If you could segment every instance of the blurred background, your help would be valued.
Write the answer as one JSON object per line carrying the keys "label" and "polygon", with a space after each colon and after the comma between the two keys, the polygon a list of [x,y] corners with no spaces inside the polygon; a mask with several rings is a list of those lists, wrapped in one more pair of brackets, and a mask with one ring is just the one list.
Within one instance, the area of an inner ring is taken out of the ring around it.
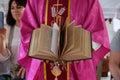
{"label": "blurred background", "polygon": [[[103,13],[105,20],[108,31],[110,43],[111,42],[111,38],[112,39],[116,32],[120,27],[119,24],[120,26],[120,19],[119,21],[120,17],[120,0],[99,0],[101,6],[103,11]],[[105,57],[103,61],[103,62],[102,66],[101,64],[98,66],[100,71],[98,74],[98,77],[101,77],[97,79],[100,80],[112,80],[112,77],[109,71],[109,65],[108,67],[109,60],[108,62],[109,52]],[[0,0],[0,11],[4,12],[4,24],[6,24],[6,20],[5,22],[6,18],[6,14],[8,9],[8,1],[10,0]],[[118,19],[117,20],[117,21],[114,20]]]}

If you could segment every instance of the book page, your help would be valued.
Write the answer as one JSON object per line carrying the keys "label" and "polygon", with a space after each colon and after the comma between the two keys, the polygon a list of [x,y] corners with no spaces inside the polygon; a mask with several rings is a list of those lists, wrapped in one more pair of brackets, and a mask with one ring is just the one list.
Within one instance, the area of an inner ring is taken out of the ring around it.
{"label": "book page", "polygon": [[61,58],[62,60],[71,61],[83,59],[87,59],[93,57],[91,56],[92,52],[91,49],[92,51],[91,42],[92,44],[91,37],[91,33],[81,28],[83,27],[79,26],[79,27],[75,27],[74,35],[75,33],[74,40],[74,47],[68,52],[61,56]]}
{"label": "book page", "polygon": [[65,54],[74,47],[74,31],[75,23],[73,21],[70,25],[66,26],[67,30],[65,31],[67,31],[65,35],[66,38],[67,36],[67,42],[66,40],[67,44],[64,48],[64,52],[63,50],[62,54]]}
{"label": "book page", "polygon": [[52,27],[45,25],[41,25],[41,29],[40,34],[38,40],[38,46],[39,50],[41,50],[50,51],[51,47],[51,43],[52,33]]}
{"label": "book page", "polygon": [[81,27],[77,27],[79,28],[75,28],[75,33],[74,40],[75,38],[74,44],[74,48],[65,55],[64,54],[64,58],[66,58],[68,60],[76,60],[83,59],[83,50],[82,49],[84,48],[81,48],[85,46],[83,44],[84,40],[83,42],[84,39],[81,37],[83,37],[83,33],[82,32]]}
{"label": "book page", "polygon": [[[58,60],[58,56],[57,58],[56,55],[55,56],[52,52],[46,51],[41,50],[41,51],[34,53],[35,55],[31,55],[31,56],[39,59],[46,60],[54,61]],[[35,54],[37,53],[39,53],[39,54]]]}
{"label": "book page", "polygon": [[[80,60],[80,59],[89,59],[89,58],[92,58],[92,47],[91,46],[93,46],[91,45],[92,41],[91,41],[91,33],[89,32],[84,31],[83,29],[82,30],[83,33],[82,34],[83,37],[80,38],[80,41],[82,42],[80,43],[78,48],[76,48],[76,50],[73,50],[74,52],[71,51],[71,52],[69,52],[69,55],[66,55],[67,60]],[[82,44],[81,43],[82,43]],[[74,57],[73,57],[74,56]]]}
{"label": "book page", "polygon": [[[42,28],[36,29],[34,30],[32,34],[30,45],[29,50],[29,54],[28,52],[29,56],[36,57],[39,55],[39,58],[42,59],[49,59],[48,55],[49,56],[53,56],[53,54],[51,50],[51,45],[52,31],[52,27],[42,24],[41,27]],[[44,56],[45,57],[42,56],[43,54]],[[56,57],[57,59],[57,56]]]}
{"label": "book page", "polygon": [[[85,45],[86,45],[84,49],[86,50],[84,50],[85,52],[85,56],[92,56],[92,53],[90,54],[88,54],[88,52],[92,52],[92,42],[91,43],[92,39],[91,36],[92,36],[90,32],[86,31],[85,36]],[[89,39],[89,40],[88,41],[88,39]],[[90,46],[87,46],[88,45]]]}
{"label": "book page", "polygon": [[59,28],[57,24],[55,22],[53,25],[52,32],[51,45],[51,50],[54,54],[58,56],[58,39],[59,35],[58,37],[59,33]]}
{"label": "book page", "polygon": [[[33,30],[30,42],[29,50],[29,54],[33,53],[35,49],[37,52],[38,50],[38,46],[37,45],[38,39],[37,38],[39,37],[40,33],[40,27],[39,29]],[[39,35],[38,36],[38,34],[39,34]]]}
{"label": "book page", "polygon": [[60,55],[58,56],[61,56],[64,51],[67,44],[67,22],[68,18],[67,17],[63,27],[61,28],[60,29],[60,36],[59,47],[60,45],[59,49],[59,53]]}
{"label": "book page", "polygon": [[[66,58],[67,59],[72,58],[70,57],[71,53],[75,54],[74,53],[79,51],[79,48],[81,51],[81,47],[79,45],[80,41],[80,37],[78,37],[82,34],[79,33],[79,31],[81,27],[76,28],[78,29],[74,29],[74,46],[69,52],[64,54],[64,55],[61,56],[62,59]],[[73,56],[73,55],[72,54],[72,56]]]}
{"label": "book page", "polygon": [[66,44],[66,46],[63,46],[63,49],[62,54],[65,54],[74,47],[74,28],[75,24],[73,20],[73,22],[67,26],[66,27],[66,33],[64,34],[66,39],[64,40],[66,40],[64,44]]}

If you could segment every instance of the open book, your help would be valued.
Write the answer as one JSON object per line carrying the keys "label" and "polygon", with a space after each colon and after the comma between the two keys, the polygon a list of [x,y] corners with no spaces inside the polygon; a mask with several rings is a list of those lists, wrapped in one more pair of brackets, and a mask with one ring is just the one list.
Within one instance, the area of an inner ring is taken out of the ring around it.
{"label": "open book", "polygon": [[29,48],[28,54],[31,58],[32,57],[45,60],[55,61],[59,60],[68,61],[72,61],[76,60],[87,59],[92,58],[92,46],[91,33],[88,31],[83,29],[81,25],[77,26],[75,26],[74,20],[73,22],[67,25],[66,23],[63,28],[59,27],[55,22],[52,27],[44,24],[41,24],[41,27],[37,29],[33,30],[33,31]]}

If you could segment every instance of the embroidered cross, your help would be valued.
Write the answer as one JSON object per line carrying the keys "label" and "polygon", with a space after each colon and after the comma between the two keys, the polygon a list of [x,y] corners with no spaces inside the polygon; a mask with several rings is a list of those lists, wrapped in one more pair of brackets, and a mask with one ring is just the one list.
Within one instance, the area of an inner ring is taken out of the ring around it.
{"label": "embroidered cross", "polygon": [[[60,25],[61,23],[61,16],[65,10],[65,8],[64,7],[59,10],[59,7],[62,6],[63,6],[63,4],[59,4],[59,0],[57,0],[57,4],[53,4],[53,7],[51,8],[52,12],[52,17],[57,18],[55,19],[54,19],[57,24]],[[55,8],[56,6],[56,10]]]}

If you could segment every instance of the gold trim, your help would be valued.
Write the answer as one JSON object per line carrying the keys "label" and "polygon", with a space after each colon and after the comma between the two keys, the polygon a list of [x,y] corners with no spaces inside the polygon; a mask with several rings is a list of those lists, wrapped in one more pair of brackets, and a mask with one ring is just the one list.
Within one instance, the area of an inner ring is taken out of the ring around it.
{"label": "gold trim", "polygon": [[70,22],[70,8],[71,0],[68,0],[68,25]]}
{"label": "gold trim", "polygon": [[[70,62],[67,62],[67,80],[70,80]],[[70,8],[71,0],[68,0],[68,19],[67,26],[70,22]]]}
{"label": "gold trim", "polygon": [[46,64],[43,60],[44,68],[44,80],[47,80],[46,68]]}
{"label": "gold trim", "polygon": [[71,63],[67,62],[67,80],[70,80],[70,64]]}
{"label": "gold trim", "polygon": [[[46,0],[46,4],[45,17],[45,23],[47,26],[48,16],[48,6],[49,0]],[[67,62],[67,80],[70,80],[70,62]],[[70,6],[71,2],[70,1],[72,0],[68,0],[68,19],[67,26],[70,22]],[[46,68],[46,64],[47,63],[43,62],[44,66],[44,80],[47,80]]]}
{"label": "gold trim", "polygon": [[[48,14],[48,2],[50,1],[46,0],[46,4],[45,17],[45,23],[47,26]],[[43,60],[44,70],[44,80],[47,80],[46,68],[46,64]]]}
{"label": "gold trim", "polygon": [[46,8],[45,12],[46,10],[45,15],[45,23],[47,26],[48,14],[48,4],[49,0],[46,0]]}

